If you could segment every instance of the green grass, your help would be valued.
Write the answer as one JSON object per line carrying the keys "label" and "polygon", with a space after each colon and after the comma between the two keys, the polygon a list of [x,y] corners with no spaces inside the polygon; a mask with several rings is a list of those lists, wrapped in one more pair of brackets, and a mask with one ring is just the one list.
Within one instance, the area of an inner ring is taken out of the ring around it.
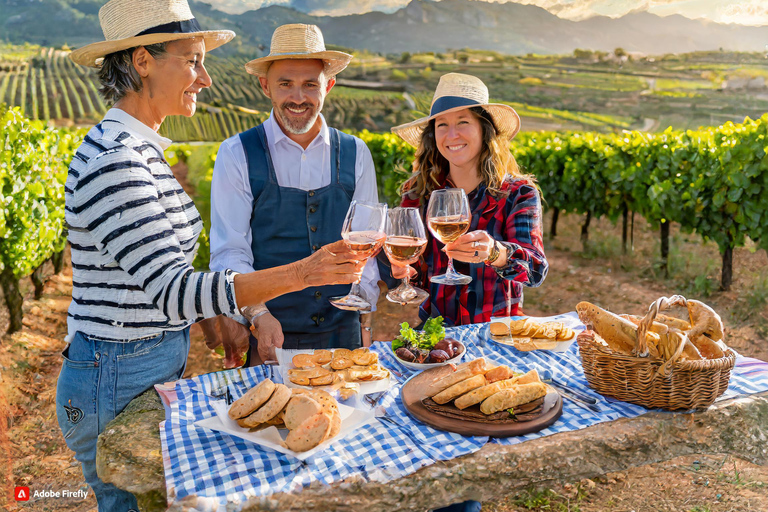
{"label": "green grass", "polygon": [[518,494],[510,500],[512,504],[524,510],[540,512],[580,512],[579,504],[587,497],[587,492],[579,485],[577,488],[575,497],[573,499],[559,494],[550,489],[542,489],[530,488]]}
{"label": "green grass", "polygon": [[660,78],[656,80],[656,89],[661,90],[688,90],[711,89],[715,89],[716,85],[710,81],[706,80],[685,80]]}

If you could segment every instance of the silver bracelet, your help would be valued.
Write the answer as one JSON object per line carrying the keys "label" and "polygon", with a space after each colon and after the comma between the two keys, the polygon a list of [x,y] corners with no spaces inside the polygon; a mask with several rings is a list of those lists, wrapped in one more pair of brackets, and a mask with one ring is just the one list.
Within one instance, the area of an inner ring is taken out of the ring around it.
{"label": "silver bracelet", "polygon": [[260,304],[255,306],[248,306],[241,308],[241,312],[244,317],[251,323],[260,317],[269,312],[268,308],[264,304]]}

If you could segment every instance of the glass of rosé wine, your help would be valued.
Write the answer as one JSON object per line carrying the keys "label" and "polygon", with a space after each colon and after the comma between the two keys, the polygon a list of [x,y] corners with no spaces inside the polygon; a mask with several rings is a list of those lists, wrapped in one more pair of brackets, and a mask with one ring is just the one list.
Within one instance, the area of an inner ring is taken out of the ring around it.
{"label": "glass of ros\u00e9 wine", "polygon": [[[389,210],[386,231],[387,236],[384,246],[384,251],[393,267],[405,267],[418,261],[419,257],[424,253],[427,242],[425,228],[418,208],[405,208],[400,207]],[[421,304],[430,294],[424,290],[413,287],[410,283],[410,277],[407,272],[400,286],[390,291],[386,297],[392,302],[403,304]]]}
{"label": "glass of ros\u00e9 wine", "polygon": [[[447,244],[456,240],[468,230],[470,223],[470,211],[467,196],[462,188],[447,188],[433,191],[429,200],[427,212],[428,226],[431,233],[443,244]],[[455,272],[452,258],[449,257],[447,269],[445,274],[432,277],[430,282],[447,285],[463,285],[472,282],[472,277]]]}
{"label": "glass of ros\u00e9 wine", "polygon": [[[387,205],[382,203],[372,203],[353,200],[350,205],[343,224],[341,235],[346,245],[360,255],[360,259],[368,259],[376,255],[383,245],[386,238],[385,229],[387,217]],[[329,301],[339,309],[369,312],[372,306],[363,295],[358,282],[353,283],[348,294],[344,296],[331,297]]]}

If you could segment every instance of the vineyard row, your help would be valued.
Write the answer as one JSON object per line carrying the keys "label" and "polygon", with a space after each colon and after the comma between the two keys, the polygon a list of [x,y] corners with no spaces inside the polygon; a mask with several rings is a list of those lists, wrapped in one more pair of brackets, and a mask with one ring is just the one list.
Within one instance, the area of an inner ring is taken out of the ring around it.
{"label": "vineyard row", "polygon": [[[612,134],[584,132],[528,132],[519,134],[510,147],[522,170],[534,176],[541,190],[545,207],[553,212],[550,234],[555,236],[558,214],[564,212],[585,215],[583,234],[587,234],[590,221],[602,217],[615,221],[637,213],[659,228],[663,263],[666,266],[670,222],[678,223],[684,232],[694,232],[717,243],[723,259],[721,286],[727,290],[731,285],[733,249],[744,245],[749,238],[764,248],[768,247],[768,143],[768,115],[756,120],[747,119],[739,124],[728,122],[722,126],[694,131],[666,131],[656,134],[635,131]],[[364,131],[357,133],[371,149],[376,168],[380,199],[394,205],[399,203],[398,187],[408,177],[415,150],[393,134],[380,134]],[[196,202],[208,211],[210,183],[217,144],[200,146],[178,145],[173,147],[172,158],[187,158],[189,175],[198,191]]]}

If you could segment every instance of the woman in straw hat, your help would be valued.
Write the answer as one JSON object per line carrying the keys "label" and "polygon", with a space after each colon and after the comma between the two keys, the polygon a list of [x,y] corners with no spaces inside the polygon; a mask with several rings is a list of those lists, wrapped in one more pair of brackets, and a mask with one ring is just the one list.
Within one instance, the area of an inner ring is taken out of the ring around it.
{"label": "woman in straw hat", "polygon": [[[445,188],[463,188],[468,198],[471,214],[469,232],[445,246],[430,236],[420,274],[421,286],[429,286],[430,296],[419,309],[422,320],[440,315],[452,326],[489,321],[492,316],[521,315],[523,285],[534,287],[542,284],[548,269],[542,241],[540,196],[532,178],[521,174],[509,149],[509,142],[519,130],[520,119],[512,107],[488,102],[488,89],[479,78],[452,72],[441,77],[434,95],[429,116],[391,130],[417,149],[412,175],[403,186],[402,206],[425,208],[433,191]],[[456,271],[472,276],[470,284],[453,286],[430,283],[431,276],[445,274],[449,257],[457,260]]]}
{"label": "woman in straw hat", "polygon": [[[57,417],[67,443],[82,464],[85,477],[93,489],[101,511],[138,510],[136,497],[100,480],[95,468],[97,434],[134,398],[157,383],[176,380],[183,375],[189,347],[189,327],[193,322],[223,314],[235,316],[241,307],[258,304],[282,294],[321,284],[351,283],[359,278],[362,266],[339,242],[291,265],[241,275],[229,270],[207,273],[195,272],[191,264],[203,223],[193,203],[175,179],[162,153],[171,142],[156,132],[167,115],[194,115],[197,94],[212,83],[203,64],[206,52],[231,40],[235,33],[226,30],[201,31],[185,0],[111,0],[98,12],[106,41],[82,47],[70,55],[78,64],[99,67],[102,94],[113,106],[98,125],[91,129],[72,160],[66,184],[66,212],[73,267],[73,299],[68,312],[68,343],[57,388]],[[247,348],[247,329],[237,334]]]}

